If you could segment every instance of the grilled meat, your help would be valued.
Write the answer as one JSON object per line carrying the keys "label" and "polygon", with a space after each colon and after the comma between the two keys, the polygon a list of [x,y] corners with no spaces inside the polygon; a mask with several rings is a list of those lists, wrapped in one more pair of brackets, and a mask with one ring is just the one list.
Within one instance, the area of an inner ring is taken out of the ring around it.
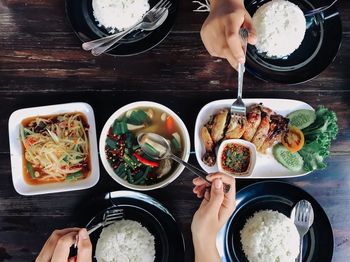
{"label": "grilled meat", "polygon": [[230,119],[227,130],[226,130],[225,134],[225,138],[228,139],[234,139],[241,138],[245,130],[246,118],[246,117],[235,116],[231,116]]}
{"label": "grilled meat", "polygon": [[265,140],[260,149],[261,152],[265,152],[268,148],[272,147],[275,142],[280,142],[282,137],[288,130],[289,119],[277,114],[275,114],[270,116],[270,120],[271,120],[270,124],[270,128],[267,136]]}
{"label": "grilled meat", "polygon": [[220,110],[218,114],[214,117],[212,128],[210,133],[213,141],[215,144],[219,142],[224,136],[224,130],[226,126],[228,111],[227,109],[222,109],[224,110]]}
{"label": "grilled meat", "polygon": [[248,114],[247,119],[245,130],[245,131],[243,134],[243,139],[249,141],[251,141],[257,129],[260,124],[261,120],[261,107],[263,107],[259,104],[252,106]]}

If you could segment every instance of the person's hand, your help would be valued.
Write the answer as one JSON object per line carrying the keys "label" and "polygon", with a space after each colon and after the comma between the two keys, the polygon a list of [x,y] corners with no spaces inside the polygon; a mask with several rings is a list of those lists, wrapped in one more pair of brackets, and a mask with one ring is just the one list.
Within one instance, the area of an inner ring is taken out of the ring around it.
{"label": "person's hand", "polygon": [[256,44],[256,34],[253,26],[251,17],[245,8],[243,0],[211,0],[211,5],[210,6],[211,10],[209,15],[203,25],[201,31],[201,38],[209,54],[213,56],[227,59],[231,66],[237,69],[238,67],[238,63],[245,63],[245,55],[242,47],[242,43],[239,34],[240,27],[243,27],[247,29],[249,33],[248,38],[248,43],[252,44]]}
{"label": "person's hand", "polygon": [[[206,181],[200,178],[197,178],[193,180],[195,187],[193,190],[198,197],[204,197],[204,198],[199,208],[194,215],[191,226],[193,241],[194,244],[196,261],[219,261],[219,256],[216,247],[216,238],[217,234],[221,228],[227,221],[235,209],[236,204],[235,201],[235,195],[236,191],[235,186],[235,179],[224,174],[220,173],[215,173],[207,176],[208,181],[213,182],[210,191],[206,188],[210,185]],[[224,194],[223,184],[224,183],[230,186],[230,191]]]}
{"label": "person's hand", "polygon": [[[35,262],[87,262],[92,261],[92,245],[88,234],[86,229],[72,228],[68,228],[60,230],[55,230],[48,239],[45,244],[38,256]],[[75,244],[77,234],[79,235],[77,249],[78,247],[77,256],[69,258],[70,247]]]}

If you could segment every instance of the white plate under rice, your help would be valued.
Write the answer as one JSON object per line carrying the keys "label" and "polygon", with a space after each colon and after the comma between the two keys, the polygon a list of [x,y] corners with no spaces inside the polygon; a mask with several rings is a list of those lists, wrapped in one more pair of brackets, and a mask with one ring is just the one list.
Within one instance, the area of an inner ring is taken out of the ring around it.
{"label": "white plate under rice", "polygon": [[243,228],[240,232],[243,250],[249,262],[294,262],[299,253],[299,241],[300,239],[299,234],[292,220],[283,214],[276,211],[268,210],[264,210],[255,213],[252,217],[247,220]]}
{"label": "white plate under rice", "polygon": [[288,1],[282,0],[273,0],[266,3],[259,8],[254,14],[252,19],[257,35],[257,42],[255,46],[260,53],[265,53],[266,56],[280,58],[288,56],[296,50],[300,45],[304,38],[306,27],[306,21],[302,10],[296,5]]}
{"label": "white plate under rice", "polygon": [[104,228],[101,233],[96,246],[95,255],[97,262],[153,262],[155,259],[155,240],[153,235],[144,227],[138,222],[130,220],[120,220]]}
{"label": "white plate under rice", "polygon": [[140,20],[141,20],[143,16],[150,8],[148,0],[93,0],[92,3],[93,10],[93,14],[96,20],[99,24],[99,26],[102,26],[108,29],[110,33],[114,33],[116,30],[121,31],[132,26]]}

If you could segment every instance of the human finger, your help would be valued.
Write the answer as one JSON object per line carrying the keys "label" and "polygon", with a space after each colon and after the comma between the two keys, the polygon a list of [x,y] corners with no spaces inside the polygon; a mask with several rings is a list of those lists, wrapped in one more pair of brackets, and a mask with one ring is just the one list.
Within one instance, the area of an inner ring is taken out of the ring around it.
{"label": "human finger", "polygon": [[252,19],[249,13],[247,12],[246,11],[244,22],[242,26],[248,30],[248,39],[247,39],[249,44],[255,45],[257,40],[256,31],[253,25]]}
{"label": "human finger", "polygon": [[84,228],[79,231],[78,251],[77,254],[77,262],[87,262],[92,261],[92,245],[90,240],[89,235],[86,229]]}
{"label": "human finger", "polygon": [[207,187],[205,184],[204,185],[198,186],[197,185],[194,189],[194,193],[198,196],[196,197],[201,198],[204,196],[205,191]]}
{"label": "human finger", "polygon": [[212,184],[210,192],[210,198],[208,203],[208,207],[209,205],[212,213],[213,212],[219,214],[219,211],[221,206],[224,199],[223,184],[221,179],[215,179]]}
{"label": "human finger", "polygon": [[238,63],[244,63],[245,61],[245,55],[242,46],[242,42],[239,33],[239,31],[244,21],[244,20],[234,14],[232,14],[228,20],[228,21],[225,26],[225,33],[227,44],[229,47],[233,56]]}
{"label": "human finger", "polygon": [[75,242],[77,232],[73,231],[66,234],[60,238],[59,239],[56,246],[52,257],[51,262],[65,262],[67,261],[69,256],[70,248]]}
{"label": "human finger", "polygon": [[196,177],[198,178],[194,178],[192,181],[195,186],[199,186],[204,184],[208,184],[209,185],[207,181],[206,181],[202,178],[200,177]]}
{"label": "human finger", "polygon": [[70,258],[69,257],[68,262],[76,262],[77,261],[77,257],[75,256]]}
{"label": "human finger", "polygon": [[228,47],[228,46],[222,50],[223,54],[223,55],[219,57],[226,58],[230,65],[236,70],[238,69],[238,62],[233,55],[231,51]]}
{"label": "human finger", "polygon": [[36,262],[49,262],[51,259],[58,241],[60,237],[70,232],[78,232],[79,228],[67,228],[59,230],[54,230],[48,239],[45,243],[36,260]]}

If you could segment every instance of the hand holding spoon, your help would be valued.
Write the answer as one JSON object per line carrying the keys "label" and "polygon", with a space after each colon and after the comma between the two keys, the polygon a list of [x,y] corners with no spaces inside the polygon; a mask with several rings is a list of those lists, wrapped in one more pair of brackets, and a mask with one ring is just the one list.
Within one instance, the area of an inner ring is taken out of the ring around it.
{"label": "hand holding spoon", "polygon": [[[153,133],[142,133],[137,136],[137,140],[143,152],[149,156],[156,160],[160,160],[164,159],[169,158],[183,165],[193,173],[199,177],[203,178],[211,186],[211,182],[206,179],[207,173],[188,163],[184,161],[180,158],[175,155],[171,152],[171,146],[168,141],[163,137],[157,134]],[[229,185],[224,184],[224,190],[226,194],[230,189]]]}

